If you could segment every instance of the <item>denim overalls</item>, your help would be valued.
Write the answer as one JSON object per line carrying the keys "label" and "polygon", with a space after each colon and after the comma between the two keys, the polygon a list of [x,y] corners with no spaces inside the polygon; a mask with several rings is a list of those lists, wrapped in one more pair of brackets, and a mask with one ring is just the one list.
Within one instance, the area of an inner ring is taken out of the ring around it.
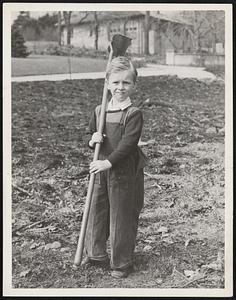
{"label": "denim overalls", "polygon": [[[144,194],[144,181],[143,168],[145,165],[142,152],[136,145],[135,150],[121,161],[108,170],[100,173],[96,175],[92,201],[87,228],[85,243],[85,248],[86,254],[90,259],[102,260],[108,258],[106,242],[110,236],[111,264],[111,269],[124,269],[133,264],[133,254],[134,250],[138,224],[138,217],[143,206]],[[116,148],[124,132],[124,123],[128,108],[123,111],[111,111],[106,113],[106,122],[104,130],[106,136],[102,144],[99,159],[103,160]]]}

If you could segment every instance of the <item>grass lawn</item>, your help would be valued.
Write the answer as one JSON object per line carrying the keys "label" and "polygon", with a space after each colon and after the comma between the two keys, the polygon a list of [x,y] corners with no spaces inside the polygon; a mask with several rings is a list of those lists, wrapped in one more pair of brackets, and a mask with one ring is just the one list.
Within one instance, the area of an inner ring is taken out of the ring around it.
{"label": "grass lawn", "polygon": [[79,80],[55,82],[50,81],[17,83],[12,83],[12,180],[13,184],[12,199],[12,268],[13,276],[12,287],[17,288],[173,288],[204,288],[208,289],[224,287],[224,225],[225,221],[224,176],[224,87],[223,81],[205,82],[193,79],[180,79],[175,76],[155,76],[157,77],[140,78],[134,103],[142,110],[144,117],[144,126],[142,138],[148,144],[141,146],[149,159],[149,164],[145,169],[145,202],[140,218],[134,261],[137,270],[127,278],[118,280],[110,277],[109,268],[82,267],[75,272],[72,267],[79,234],[88,184],[88,168],[93,156],[93,151],[88,149],[86,129],[92,110],[101,100],[104,80]]}
{"label": "grass lawn", "polygon": [[99,72],[105,70],[107,61],[103,59],[85,58],[74,57],[58,56],[34,55],[32,55],[26,58],[12,58],[12,76],[38,75],[51,74],[60,74],[69,73],[71,67],[71,73]]}

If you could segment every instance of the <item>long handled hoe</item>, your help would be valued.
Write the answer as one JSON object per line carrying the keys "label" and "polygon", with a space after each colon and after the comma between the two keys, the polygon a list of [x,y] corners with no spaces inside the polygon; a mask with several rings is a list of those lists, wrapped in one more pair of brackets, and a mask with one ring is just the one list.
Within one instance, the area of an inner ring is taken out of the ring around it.
{"label": "long handled hoe", "polygon": [[[89,183],[87,194],[85,205],[82,222],[80,234],[79,238],[73,266],[75,269],[81,264],[83,253],[85,235],[87,227],[88,220],[91,203],[92,199],[93,191],[94,186],[95,174],[91,173]],[[124,55],[128,47],[131,43],[131,39],[125,36],[119,34],[115,34],[112,39],[111,44],[108,49],[109,49],[109,56],[106,70],[107,70],[111,61],[113,57],[120,56]],[[102,134],[105,121],[106,103],[107,105],[108,92],[107,83],[105,79],[104,85],[102,101],[98,132]],[[94,158],[93,156],[93,161],[98,160],[100,149],[100,145],[98,142],[95,147]]]}

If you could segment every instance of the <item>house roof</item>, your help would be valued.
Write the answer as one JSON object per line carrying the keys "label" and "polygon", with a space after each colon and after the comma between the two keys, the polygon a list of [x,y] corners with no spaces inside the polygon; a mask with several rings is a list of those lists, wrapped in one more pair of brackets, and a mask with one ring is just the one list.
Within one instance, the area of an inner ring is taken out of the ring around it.
{"label": "house roof", "polygon": [[[145,16],[145,12],[137,11],[97,11],[98,15],[98,19],[105,21],[117,19],[128,18],[132,18],[140,16],[143,17]],[[187,25],[192,25],[192,24],[180,18],[167,16],[161,13],[155,12],[150,12],[150,17],[153,19],[157,19],[167,21],[174,23],[186,24]],[[85,23],[92,22],[94,21],[94,17],[92,14],[88,14],[88,16],[80,22],[81,19],[85,16],[85,12],[72,12],[71,19],[71,24],[75,25],[79,23]]]}

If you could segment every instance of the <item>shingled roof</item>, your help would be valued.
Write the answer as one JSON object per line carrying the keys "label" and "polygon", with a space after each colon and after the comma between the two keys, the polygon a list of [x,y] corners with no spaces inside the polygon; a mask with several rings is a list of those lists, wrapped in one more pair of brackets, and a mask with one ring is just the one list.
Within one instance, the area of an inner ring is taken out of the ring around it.
{"label": "shingled roof", "polygon": [[[98,13],[98,18],[103,21],[107,21],[116,19],[133,18],[140,16],[143,17],[145,16],[145,12],[137,11],[97,11]],[[179,18],[167,16],[163,14],[154,12],[151,12],[150,15],[151,18],[156,19],[167,21],[174,23],[177,23],[191,25],[190,23],[183,20]],[[72,12],[71,19],[71,24],[75,25],[79,23],[83,23],[93,22],[94,18],[92,14],[88,14],[88,16],[81,22],[79,21],[84,17],[85,13],[86,12]]]}

